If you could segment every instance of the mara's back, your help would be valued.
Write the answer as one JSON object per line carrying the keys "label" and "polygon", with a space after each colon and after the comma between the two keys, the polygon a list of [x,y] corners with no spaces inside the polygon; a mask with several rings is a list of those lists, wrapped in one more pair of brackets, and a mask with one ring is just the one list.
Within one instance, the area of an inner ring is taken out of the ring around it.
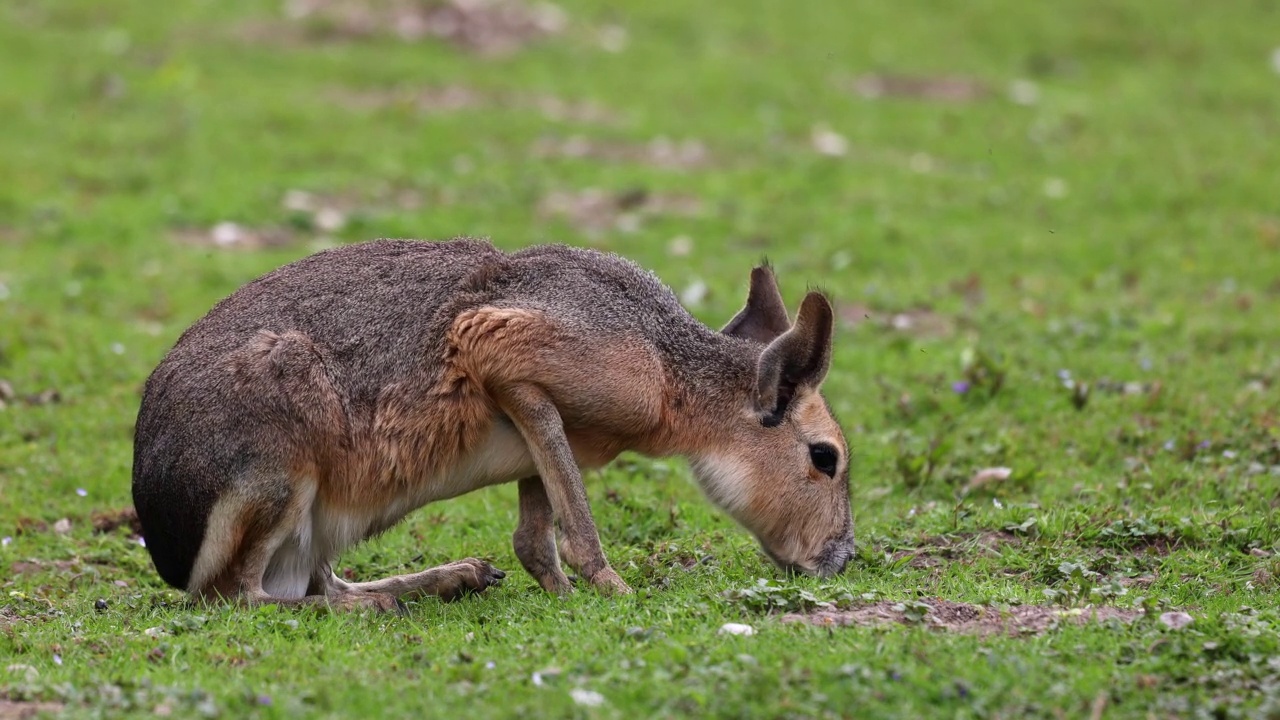
{"label": "mara's back", "polygon": [[[479,240],[461,239],[446,242],[376,241],[317,253],[272,272],[238,289],[187,330],[147,381],[136,427],[133,477],[134,499],[157,568],[168,583],[184,588],[215,503],[227,487],[292,441],[290,409],[268,411],[272,391],[246,387],[233,372],[235,355],[262,333],[300,333],[307,359],[322,370],[342,406],[344,429],[336,444],[372,424],[387,387],[428,387],[440,370],[448,330],[461,311],[486,305],[540,310],[600,342],[615,334],[644,338],[669,368],[697,368],[697,358],[682,357],[702,341],[718,341],[715,333],[690,317],[670,291],[650,273],[614,255],[560,246],[538,246],[508,255]],[[267,383],[293,381],[286,370]]]}

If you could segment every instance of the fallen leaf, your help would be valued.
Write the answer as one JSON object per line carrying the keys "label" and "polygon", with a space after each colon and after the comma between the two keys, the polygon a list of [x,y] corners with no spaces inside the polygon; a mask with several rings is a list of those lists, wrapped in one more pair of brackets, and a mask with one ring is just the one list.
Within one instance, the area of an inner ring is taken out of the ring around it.
{"label": "fallen leaf", "polygon": [[992,482],[1008,480],[1012,473],[1012,469],[1005,467],[989,467],[977,471],[970,479],[965,487],[966,492],[972,491]]}
{"label": "fallen leaf", "polygon": [[133,507],[126,507],[116,510],[94,511],[91,516],[91,523],[96,533],[110,533],[123,526],[128,527],[133,535],[142,535],[142,526]]}

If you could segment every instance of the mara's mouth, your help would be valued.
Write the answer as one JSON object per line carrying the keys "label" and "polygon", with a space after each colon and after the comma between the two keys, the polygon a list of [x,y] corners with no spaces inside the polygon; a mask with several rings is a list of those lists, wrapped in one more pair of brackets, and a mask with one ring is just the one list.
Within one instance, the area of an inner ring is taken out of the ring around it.
{"label": "mara's mouth", "polygon": [[841,538],[828,542],[817,558],[811,564],[784,561],[769,549],[762,546],[763,551],[778,567],[789,574],[802,574],[826,578],[841,574],[845,569],[852,556],[853,544],[851,540]]}
{"label": "mara's mouth", "polygon": [[841,539],[827,544],[817,561],[817,574],[822,577],[830,577],[843,573],[853,553],[853,543],[851,539],[847,540]]}

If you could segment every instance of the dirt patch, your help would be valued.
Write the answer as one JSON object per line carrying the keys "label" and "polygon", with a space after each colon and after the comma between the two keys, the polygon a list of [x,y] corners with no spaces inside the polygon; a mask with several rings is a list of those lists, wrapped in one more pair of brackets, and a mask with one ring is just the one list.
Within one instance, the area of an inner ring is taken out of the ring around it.
{"label": "dirt patch", "polygon": [[182,244],[226,250],[257,250],[290,247],[309,241],[312,250],[326,249],[338,243],[332,238],[350,224],[388,213],[417,211],[429,201],[439,204],[451,204],[456,199],[449,190],[442,189],[429,199],[422,191],[409,187],[386,185],[371,190],[323,192],[292,188],[281,195],[280,206],[284,217],[276,223],[260,227],[252,227],[229,221],[220,222],[207,229],[184,227],[170,233],[175,241]]}
{"label": "dirt patch", "polygon": [[132,536],[142,536],[142,527],[134,507],[127,507],[118,510],[96,511],[91,515],[91,522],[96,533],[104,534],[114,532],[121,527],[127,527]]}
{"label": "dirt patch", "polygon": [[20,517],[15,524],[14,534],[20,536],[28,534],[42,533],[48,531],[50,526],[46,521],[35,518],[25,517]]}
{"label": "dirt patch", "polygon": [[221,222],[209,228],[180,228],[170,234],[176,242],[192,246],[207,247],[229,250],[255,250],[288,247],[297,243],[297,235],[287,228],[277,227],[256,228],[243,226],[234,222]]}
{"label": "dirt patch", "polygon": [[901,334],[919,338],[941,338],[951,336],[956,330],[956,325],[953,320],[927,307],[919,307],[897,312],[880,311],[864,304],[852,303],[841,303],[836,308],[838,320],[846,327],[855,328],[868,323],[888,332]]}
{"label": "dirt patch", "polygon": [[37,406],[60,403],[62,399],[60,392],[56,389],[50,388],[34,393],[19,395],[7,380],[0,379],[0,409],[6,408],[8,404],[19,401],[28,406]]}
{"label": "dirt patch", "polygon": [[548,2],[530,3],[519,0],[290,0],[285,7],[286,16],[307,38],[322,40],[346,40],[391,37],[410,42],[438,40],[478,55],[494,57],[509,55],[536,41],[563,31],[567,25],[567,16],[559,7]]}
{"label": "dirt patch", "polygon": [[424,115],[450,113],[490,106],[493,101],[480,92],[463,86],[450,85],[435,87],[376,89],[334,88],[327,91],[327,97],[343,108],[360,111],[369,111],[390,108],[411,108]]}
{"label": "dirt patch", "polygon": [[36,574],[48,571],[65,571],[73,568],[77,564],[70,561],[36,561],[18,561],[11,564],[10,569],[11,573],[15,575],[21,575]]}
{"label": "dirt patch", "polygon": [[990,95],[991,91],[987,85],[976,79],[962,76],[939,76],[935,77],[885,74],[867,74],[855,79],[850,88],[857,94],[867,99],[896,98],[916,99],[939,102],[960,103],[974,102]]}
{"label": "dirt patch", "polygon": [[60,712],[64,707],[61,703],[0,700],[0,720],[27,720],[38,717],[42,714],[51,714]]}
{"label": "dirt patch", "polygon": [[529,111],[537,112],[549,121],[592,125],[614,126],[621,123],[620,114],[595,101],[565,99],[554,95],[483,91],[459,85],[377,89],[338,87],[327,90],[327,98],[344,109],[367,112],[393,108],[406,108],[425,116],[438,115],[483,109]]}
{"label": "dirt patch", "polygon": [[907,565],[917,568],[926,568],[938,566],[947,560],[962,560],[978,552],[986,554],[997,554],[997,547],[1004,545],[1020,545],[1023,539],[1007,531],[985,531],[944,536],[933,536],[921,540],[916,547],[898,550],[892,553],[892,557],[896,562],[909,557]]}
{"label": "dirt patch", "polygon": [[933,536],[922,539],[915,548],[905,548],[892,552],[892,557],[896,562],[909,557],[907,564],[912,567],[921,568],[928,568],[940,565],[945,561],[963,561],[976,554],[998,555],[997,548],[1003,545],[1020,545],[1023,539],[1007,531],[963,532],[955,535]]}
{"label": "dirt patch", "polygon": [[641,164],[659,168],[688,170],[705,166],[710,159],[706,146],[699,140],[676,141],[665,137],[656,138],[646,143],[633,143],[618,141],[593,140],[580,135],[575,135],[567,138],[542,138],[533,145],[532,154],[539,158],[593,159],[608,162]]}
{"label": "dirt patch", "polygon": [[1013,606],[1004,610],[938,599],[906,604],[882,601],[846,610],[818,610],[805,614],[793,613],[780,616],[780,621],[786,623],[801,622],[825,627],[840,626],[869,626],[895,623],[909,625],[914,624],[943,631],[984,635],[1005,634],[1009,635],[1036,634],[1067,625],[1076,625],[1113,620],[1128,623],[1142,615],[1142,611],[1111,607],[1100,607],[1068,610],[1052,606],[1031,605]]}
{"label": "dirt patch", "polygon": [[544,219],[562,218],[589,237],[597,237],[607,231],[636,232],[644,219],[656,216],[696,216],[702,213],[702,202],[695,197],[674,194],[654,193],[641,188],[614,194],[597,188],[574,192],[559,191],[548,194],[541,199],[537,209],[538,215]]}

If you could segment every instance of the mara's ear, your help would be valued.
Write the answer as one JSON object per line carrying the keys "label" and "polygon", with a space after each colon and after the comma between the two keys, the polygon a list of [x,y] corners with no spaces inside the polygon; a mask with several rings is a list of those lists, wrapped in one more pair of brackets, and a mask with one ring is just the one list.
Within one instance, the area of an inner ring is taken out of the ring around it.
{"label": "mara's ear", "polygon": [[834,323],[834,312],[829,300],[820,292],[810,292],[805,297],[793,327],[770,343],[760,357],[757,368],[757,383],[756,404],[765,425],[775,425],[780,422],[790,401],[800,387],[816,388],[820,386],[830,366]]}
{"label": "mara's ear", "polygon": [[766,264],[754,268],[751,273],[750,286],[746,306],[720,331],[724,334],[763,343],[771,342],[786,332],[791,326],[784,303],[771,268]]}

